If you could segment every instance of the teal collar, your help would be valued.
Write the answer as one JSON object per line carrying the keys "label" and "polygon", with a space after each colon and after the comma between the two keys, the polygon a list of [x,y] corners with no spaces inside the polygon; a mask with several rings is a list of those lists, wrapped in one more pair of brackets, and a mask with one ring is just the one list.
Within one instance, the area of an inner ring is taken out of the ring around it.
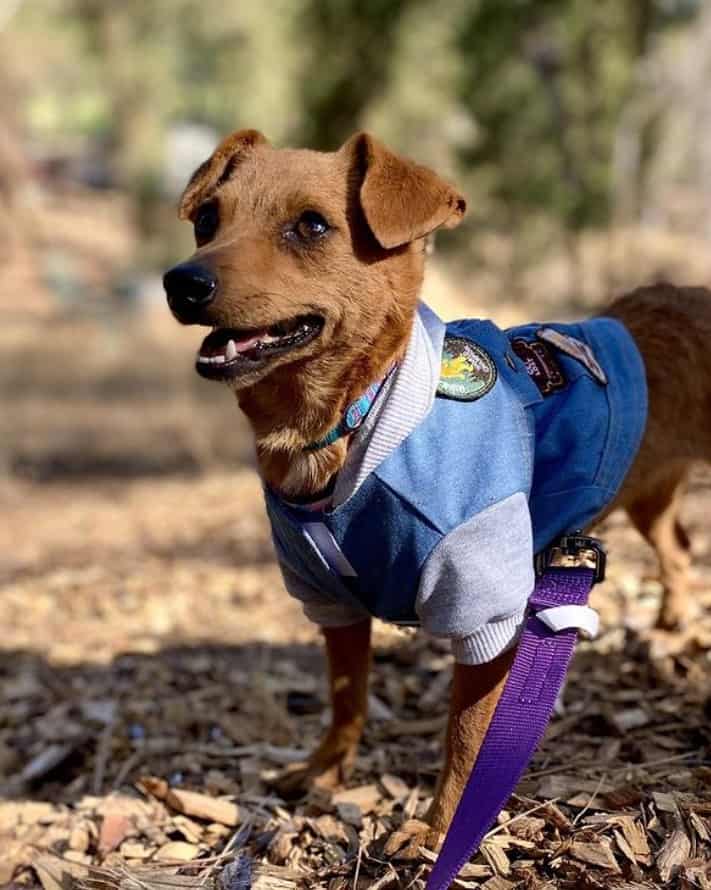
{"label": "teal collar", "polygon": [[329,446],[341,438],[354,432],[362,425],[374,403],[384,384],[398,365],[393,364],[384,377],[380,380],[370,385],[366,391],[357,399],[349,404],[338,424],[323,437],[317,441],[304,446],[303,450],[307,452],[313,452]]}

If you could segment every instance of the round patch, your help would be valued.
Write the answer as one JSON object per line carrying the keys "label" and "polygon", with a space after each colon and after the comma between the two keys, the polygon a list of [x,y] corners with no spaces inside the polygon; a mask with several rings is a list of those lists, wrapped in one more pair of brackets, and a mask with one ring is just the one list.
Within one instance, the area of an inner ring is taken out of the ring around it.
{"label": "round patch", "polygon": [[491,390],[497,380],[497,372],[495,364],[487,352],[480,346],[464,338],[446,336],[444,342],[442,355],[441,374],[437,394],[449,398],[464,401],[473,401],[479,399]]}

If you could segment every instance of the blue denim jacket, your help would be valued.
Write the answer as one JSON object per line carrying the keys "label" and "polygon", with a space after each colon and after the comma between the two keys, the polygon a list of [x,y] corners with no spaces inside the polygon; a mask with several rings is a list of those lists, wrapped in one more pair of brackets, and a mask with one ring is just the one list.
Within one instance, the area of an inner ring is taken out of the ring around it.
{"label": "blue denim jacket", "polygon": [[430,554],[449,533],[499,502],[521,491],[527,497],[533,530],[532,556],[565,532],[588,526],[613,500],[638,450],[646,421],[647,399],[644,365],[633,338],[617,320],[600,318],[576,324],[548,326],[588,343],[607,376],[608,384],[601,384],[581,361],[562,352],[555,353],[566,384],[544,398],[511,345],[514,339],[534,340],[541,325],[528,325],[504,331],[489,321],[465,320],[447,324],[446,335],[467,339],[486,351],[495,364],[498,377],[491,390],[474,402],[437,397],[429,413],[400,445],[376,468],[348,500],[331,510],[317,512],[287,504],[268,488],[264,493],[279,561],[305,584],[390,622],[418,624],[415,608],[422,572]]}

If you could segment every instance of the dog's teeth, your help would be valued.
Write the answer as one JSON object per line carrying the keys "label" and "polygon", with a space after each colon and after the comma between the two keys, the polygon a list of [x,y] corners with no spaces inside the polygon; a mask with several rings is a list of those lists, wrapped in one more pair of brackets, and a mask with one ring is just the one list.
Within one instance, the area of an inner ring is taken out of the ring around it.
{"label": "dog's teeth", "polygon": [[238,352],[234,340],[229,340],[225,349],[225,360],[230,361],[237,357]]}

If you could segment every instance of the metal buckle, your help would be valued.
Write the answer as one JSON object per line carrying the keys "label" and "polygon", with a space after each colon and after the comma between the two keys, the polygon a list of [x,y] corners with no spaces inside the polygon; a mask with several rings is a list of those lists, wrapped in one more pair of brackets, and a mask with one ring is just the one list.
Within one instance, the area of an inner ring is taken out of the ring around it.
{"label": "metal buckle", "polygon": [[606,567],[606,552],[601,542],[597,539],[583,535],[579,531],[572,534],[562,536],[558,542],[535,556],[535,570],[537,575],[542,575],[547,569],[554,568],[566,569],[573,568],[588,568],[594,570],[593,584],[604,580]]}

